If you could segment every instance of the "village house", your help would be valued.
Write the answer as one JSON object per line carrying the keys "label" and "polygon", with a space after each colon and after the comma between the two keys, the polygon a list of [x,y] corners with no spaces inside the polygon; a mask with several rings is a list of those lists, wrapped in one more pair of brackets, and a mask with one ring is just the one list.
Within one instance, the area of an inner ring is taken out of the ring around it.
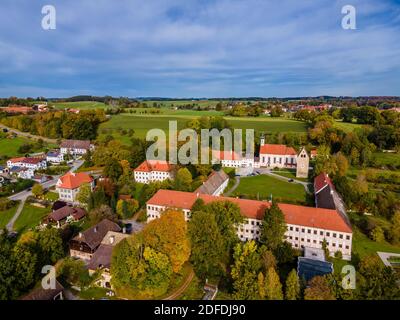
{"label": "village house", "polygon": [[70,250],[70,256],[73,257],[88,261],[92,258],[104,238],[109,231],[121,232],[121,229],[119,225],[107,219],[105,219],[100,222],[94,226],[90,228],[85,231],[81,232],[71,240],[69,244]]}
{"label": "village house", "polygon": [[69,154],[75,156],[83,155],[87,153],[93,146],[91,145],[89,140],[63,140],[60,146],[60,152],[64,155]]}
{"label": "village house", "polygon": [[46,161],[55,164],[59,164],[64,161],[64,154],[59,151],[57,151],[53,150],[55,151],[49,151],[46,156]]}
{"label": "village house", "polygon": [[279,168],[296,168],[297,152],[291,147],[287,147],[286,145],[274,144],[264,144],[264,138],[261,138],[260,150],[259,155],[260,167]]}
{"label": "village house", "polygon": [[148,183],[158,181],[163,181],[169,179],[174,179],[174,170],[173,166],[166,161],[152,160],[146,160],[140,164],[134,171],[134,178],[136,182],[148,184]]}
{"label": "village house", "polygon": [[213,171],[208,178],[199,188],[194,191],[194,193],[205,194],[217,196],[221,195],[227,186],[229,182],[229,176],[222,170],[218,170],[220,171]]}
{"label": "village house", "polygon": [[94,180],[89,174],[85,173],[81,173],[67,172],[64,176],[60,177],[56,184],[56,190],[59,194],[59,199],[64,201],[71,202],[77,202],[76,196],[79,192],[81,186],[85,184],[89,184],[93,192],[94,186]]}
{"label": "village house", "polygon": [[[328,250],[332,256],[339,250],[342,254],[344,259],[348,260],[351,259],[352,242],[352,230],[342,217],[336,210],[301,206],[297,205],[279,203],[278,205],[284,214],[287,227],[285,235],[285,240],[291,244],[293,248],[300,249],[304,249],[305,247],[322,248],[323,241],[326,240]],[[238,205],[245,220],[245,222],[237,227],[237,234],[240,240],[244,241],[253,240],[258,240],[260,236],[260,228],[266,209],[270,207],[270,202],[208,195],[168,190],[160,190],[146,203],[147,217],[147,222],[159,218],[163,211],[169,208],[179,209],[183,211],[186,220],[190,220],[191,210],[192,206],[198,198],[202,199],[206,204],[215,201],[229,201]]]}
{"label": "village house", "polygon": [[66,205],[66,206],[60,208],[56,210],[55,210],[47,216],[45,224],[50,223],[55,223],[56,227],[57,228],[61,228],[64,224],[80,220],[86,216],[86,211],[83,209],[78,207],[74,207]]}
{"label": "village house", "polygon": [[7,163],[7,167],[11,168],[13,167],[17,167],[31,169],[35,171],[38,170],[47,168],[47,163],[45,159],[36,157],[20,157],[18,158],[13,158],[8,160]]}
{"label": "village house", "polygon": [[111,289],[111,277],[110,268],[111,264],[112,252],[113,248],[120,242],[130,236],[129,234],[118,232],[112,231],[108,231],[97,250],[95,252],[89,262],[87,268],[88,266],[89,274],[91,275],[97,271],[101,271],[101,275],[97,281],[96,280],[96,285],[105,288]]}

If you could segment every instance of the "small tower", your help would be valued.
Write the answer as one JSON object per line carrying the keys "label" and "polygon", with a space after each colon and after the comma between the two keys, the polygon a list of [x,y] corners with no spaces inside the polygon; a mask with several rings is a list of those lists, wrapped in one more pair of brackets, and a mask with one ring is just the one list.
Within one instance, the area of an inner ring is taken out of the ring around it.
{"label": "small tower", "polygon": [[296,158],[297,165],[296,170],[296,177],[299,178],[308,178],[309,166],[309,156],[305,148],[306,147],[302,147]]}
{"label": "small tower", "polygon": [[265,136],[263,133],[260,137],[260,146],[263,146],[265,143]]}

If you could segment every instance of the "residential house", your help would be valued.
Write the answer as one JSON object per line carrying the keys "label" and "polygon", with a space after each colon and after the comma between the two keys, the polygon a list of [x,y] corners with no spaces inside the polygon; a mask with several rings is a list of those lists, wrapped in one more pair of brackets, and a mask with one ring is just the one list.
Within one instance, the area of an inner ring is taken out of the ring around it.
{"label": "residential house", "polygon": [[64,154],[59,151],[49,151],[46,156],[47,163],[48,162],[55,164],[59,164],[64,161]]}
{"label": "residential house", "polygon": [[26,168],[34,170],[34,171],[47,168],[47,165],[46,160],[40,157],[21,157],[17,158],[13,158],[8,160],[7,162],[7,166],[8,168],[15,167]]}
{"label": "residential house", "polygon": [[83,209],[78,207],[74,207],[67,205],[55,210],[47,216],[46,221],[46,223],[55,223],[57,228],[59,228],[65,224],[71,222],[80,220],[86,216],[86,211]]}
{"label": "residential house", "polygon": [[60,151],[63,155],[68,154],[75,156],[78,156],[86,154],[93,146],[92,147],[89,140],[63,140],[60,146]]}
{"label": "residential house", "polygon": [[111,279],[110,268],[111,264],[112,252],[113,248],[120,242],[130,236],[129,234],[118,232],[112,231],[108,231],[97,250],[95,252],[89,262],[87,268],[88,266],[89,274],[91,275],[97,271],[101,271],[101,277],[95,282],[98,286],[111,289]]}
{"label": "residential house", "polygon": [[194,191],[194,193],[205,194],[217,196],[221,195],[227,186],[229,182],[229,176],[222,170],[218,170],[220,171],[213,171],[208,178],[199,188]]}
{"label": "residential house", "polygon": [[121,227],[117,224],[107,219],[104,219],[99,223],[83,232],[81,232],[75,237],[71,240],[69,244],[70,250],[70,256],[82,259],[82,260],[89,261],[93,256],[96,251],[104,238],[109,231],[121,232]]}
{"label": "residential house", "polygon": [[[321,248],[324,238],[327,243],[327,247],[331,255],[334,255],[336,251],[340,251],[344,259],[351,260],[352,236],[352,230],[339,213],[335,210],[279,203],[278,205],[284,215],[287,227],[285,235],[285,240],[291,244],[293,248],[302,249],[306,247]],[[237,234],[240,240],[244,241],[260,239],[260,227],[266,210],[271,206],[270,202],[199,194],[169,190],[160,190],[146,203],[147,217],[147,222],[159,218],[162,213],[169,208],[179,209],[183,211],[186,220],[190,220],[191,210],[192,206],[198,198],[202,199],[206,204],[215,201],[229,201],[238,205],[245,220],[243,224],[237,226]]]}
{"label": "residential house", "polygon": [[94,179],[88,174],[83,172],[81,173],[67,172],[64,176],[60,177],[56,184],[56,190],[59,194],[59,199],[64,201],[71,202],[77,202],[76,198],[81,186],[86,184],[90,185],[92,192],[94,188]]}
{"label": "residential house", "polygon": [[148,183],[158,181],[163,181],[169,179],[174,179],[174,167],[166,161],[152,160],[146,160],[140,164],[134,171],[134,178],[136,182],[148,184]]}

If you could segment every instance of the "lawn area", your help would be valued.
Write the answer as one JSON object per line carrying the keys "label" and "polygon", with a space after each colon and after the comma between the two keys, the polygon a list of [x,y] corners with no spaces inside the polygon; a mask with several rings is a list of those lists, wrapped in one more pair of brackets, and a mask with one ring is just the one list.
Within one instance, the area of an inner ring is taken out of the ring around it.
{"label": "lawn area", "polygon": [[13,157],[19,155],[18,150],[19,147],[24,144],[31,142],[29,140],[17,137],[18,138],[0,138],[0,155],[3,156]]}
{"label": "lawn area", "polygon": [[267,175],[257,175],[257,176],[241,178],[238,188],[235,190],[234,195],[238,196],[241,195],[251,198],[257,198],[261,200],[270,199],[271,193],[274,199],[284,202],[299,203],[306,204],[306,193],[303,185],[283,181]]}
{"label": "lawn area", "polygon": [[31,204],[25,204],[25,205],[20,215],[16,221],[14,225],[15,230],[21,233],[37,226],[45,216],[49,214],[51,210],[48,208],[42,208],[30,205]]}
{"label": "lawn area", "polygon": [[86,110],[95,109],[104,109],[108,107],[104,104],[105,103],[94,101],[79,101],[75,102],[49,102],[49,106],[53,106],[57,109],[73,108],[78,109]]}
{"label": "lawn area", "polygon": [[[102,124],[99,131],[101,135],[112,134],[126,144],[131,139],[127,136],[122,136],[114,129],[134,129],[136,137],[145,138],[147,131],[151,129],[156,128],[163,130],[168,136],[169,121],[177,121],[178,130],[185,128],[186,123],[194,117],[199,117],[203,114],[197,111],[188,111],[190,115],[185,115],[186,110],[181,111],[174,111],[170,114],[145,115],[123,114],[112,116],[110,120]],[[231,117],[225,117],[233,128],[240,129],[253,129],[256,131],[260,131],[276,133],[277,132],[289,132],[302,133],[306,132],[306,127],[305,123],[293,120],[281,118],[281,119],[262,117],[258,118],[248,117],[239,118]],[[109,129],[108,132],[103,129]]]}
{"label": "lawn area", "polygon": [[76,293],[81,299],[86,300],[98,300],[102,298],[111,299],[113,299],[113,297],[111,297],[107,296],[107,292],[110,290],[104,288],[98,287],[92,287],[85,290],[76,292]]}
{"label": "lawn area", "polygon": [[373,155],[375,158],[378,165],[385,166],[391,166],[400,167],[400,154],[398,153],[377,152],[376,152]]}
{"label": "lawn area", "polygon": [[281,176],[286,177],[290,179],[294,179],[305,182],[309,182],[309,179],[307,178],[297,178],[296,175],[296,170],[287,169],[283,169],[281,170],[273,170],[272,172]]}
{"label": "lawn area", "polygon": [[353,229],[353,254],[357,253],[361,258],[368,255],[376,254],[376,252],[385,252],[400,253],[400,247],[392,245],[386,242],[380,243],[374,241],[370,239],[364,234],[355,227]]}
{"label": "lawn area", "polygon": [[4,211],[0,211],[0,229],[3,229],[7,224],[13,216],[15,213],[18,206],[18,204],[15,204],[17,205],[9,209]]}
{"label": "lawn area", "polygon": [[346,132],[351,132],[355,130],[356,128],[360,128],[365,125],[354,123],[349,123],[340,121],[336,121],[335,124],[335,125],[337,128],[342,130]]}

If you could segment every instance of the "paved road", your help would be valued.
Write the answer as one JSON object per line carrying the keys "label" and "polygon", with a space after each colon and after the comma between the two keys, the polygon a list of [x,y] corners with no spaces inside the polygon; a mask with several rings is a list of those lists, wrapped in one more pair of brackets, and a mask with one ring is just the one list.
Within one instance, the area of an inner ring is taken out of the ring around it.
{"label": "paved road", "polygon": [[[32,192],[27,189],[25,190],[20,192],[9,197],[7,197],[11,200],[17,201],[21,201],[19,206],[18,207],[16,212],[9,222],[6,227],[8,231],[13,231],[14,224],[17,219],[22,211],[24,205],[27,198],[32,195]],[[57,182],[60,176],[61,175],[56,175],[58,176],[53,176],[52,180],[41,183],[42,187],[47,189],[53,187]],[[76,160],[73,164],[72,168],[71,168],[70,172],[73,172],[79,168],[84,162],[83,160]]]}
{"label": "paved road", "polygon": [[235,183],[232,187],[231,189],[224,193],[224,196],[229,196],[235,191],[238,186],[240,182],[240,176],[235,176]]}
{"label": "paved road", "polygon": [[8,131],[17,135],[36,140],[41,139],[46,142],[50,143],[55,144],[57,143],[57,139],[53,139],[35,135],[33,135],[27,132],[22,132],[13,128],[8,127],[2,124],[0,124],[0,128],[3,129],[8,129]]}

